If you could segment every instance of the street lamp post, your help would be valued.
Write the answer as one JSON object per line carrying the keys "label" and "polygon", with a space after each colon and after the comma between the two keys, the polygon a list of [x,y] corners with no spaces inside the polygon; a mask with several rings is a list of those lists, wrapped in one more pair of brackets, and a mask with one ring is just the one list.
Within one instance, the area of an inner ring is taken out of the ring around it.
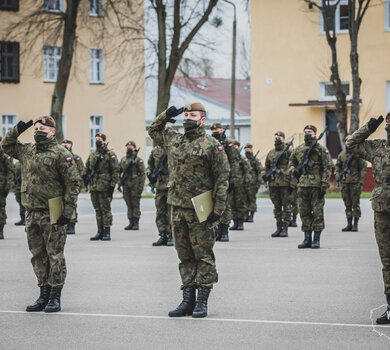
{"label": "street lamp post", "polygon": [[230,134],[231,138],[235,139],[235,101],[236,79],[236,7],[234,3],[228,0],[223,0],[223,1],[232,5],[234,10],[233,30],[232,47],[232,62],[231,85],[231,101],[230,122]]}

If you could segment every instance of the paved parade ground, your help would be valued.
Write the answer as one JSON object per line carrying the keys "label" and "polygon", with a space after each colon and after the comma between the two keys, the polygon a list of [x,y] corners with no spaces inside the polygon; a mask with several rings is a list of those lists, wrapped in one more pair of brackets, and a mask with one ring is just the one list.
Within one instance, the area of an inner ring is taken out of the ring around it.
{"label": "paved parade ground", "polygon": [[245,232],[231,232],[229,243],[217,242],[215,250],[219,280],[209,297],[209,316],[205,319],[169,319],[167,313],[181,302],[180,281],[177,256],[173,247],[152,247],[152,242],[157,239],[153,199],[142,199],[141,231],[124,231],[123,227],[127,224],[124,201],[118,198],[113,200],[114,223],[111,242],[91,242],[88,238],[96,233],[95,217],[88,194],[79,197],[79,222],[76,226],[77,235],[68,237],[65,249],[68,271],[68,276],[62,294],[62,312],[54,314],[24,312],[26,306],[38,297],[39,291],[32,269],[24,229],[13,225],[18,219],[18,211],[14,196],[10,194],[7,201],[8,223],[5,228],[5,240],[0,242],[0,349],[265,349],[390,349],[390,326],[372,327],[372,320],[385,310],[381,267],[373,231],[373,216],[369,200],[362,200],[363,216],[358,233],[339,231],[346,223],[341,199],[327,199],[325,207],[326,228],[322,236],[321,250],[298,250],[297,245],[304,237],[299,228],[289,228],[289,238],[270,238],[274,225],[271,201],[267,199],[258,199],[259,208],[253,224],[245,224]]}

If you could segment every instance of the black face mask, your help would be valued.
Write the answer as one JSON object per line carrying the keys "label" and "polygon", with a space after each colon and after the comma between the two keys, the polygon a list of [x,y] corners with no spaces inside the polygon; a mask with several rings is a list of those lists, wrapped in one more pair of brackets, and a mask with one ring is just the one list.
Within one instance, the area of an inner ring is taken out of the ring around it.
{"label": "black face mask", "polygon": [[251,152],[245,152],[246,157],[249,158],[253,155],[252,154]]}
{"label": "black face mask", "polygon": [[212,136],[218,140],[219,140],[220,136],[220,133],[218,132],[212,132]]}
{"label": "black face mask", "polygon": [[309,134],[305,134],[304,137],[305,144],[309,144],[313,142],[315,139],[316,138],[312,136],[314,135]]}
{"label": "black face mask", "polygon": [[198,121],[196,120],[189,119],[185,119],[183,122],[183,126],[186,132],[190,131],[199,127],[201,125],[198,125]]}
{"label": "black face mask", "polygon": [[46,140],[47,140],[47,135],[49,135],[45,132],[41,131],[35,131],[34,136],[35,143],[36,142],[42,142]]}
{"label": "black face mask", "polygon": [[131,156],[133,154],[133,150],[129,148],[128,150],[127,148],[127,152],[126,152],[128,156]]}
{"label": "black face mask", "polygon": [[99,140],[98,140],[95,142],[96,148],[100,148],[103,144],[103,142]]}
{"label": "black face mask", "polygon": [[274,146],[279,146],[283,144],[283,141],[280,139],[275,139],[274,144],[276,145]]}

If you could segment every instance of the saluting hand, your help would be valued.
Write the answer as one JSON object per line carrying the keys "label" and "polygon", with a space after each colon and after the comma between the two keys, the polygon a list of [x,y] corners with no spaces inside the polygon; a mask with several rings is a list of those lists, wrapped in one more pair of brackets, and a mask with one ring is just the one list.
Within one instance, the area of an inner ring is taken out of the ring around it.
{"label": "saluting hand", "polygon": [[176,120],[172,118],[174,118],[180,114],[184,111],[184,108],[182,107],[178,109],[174,106],[172,106],[168,108],[165,113],[166,113],[166,116],[169,117],[168,122],[175,123],[176,121]]}
{"label": "saluting hand", "polygon": [[383,116],[380,116],[380,117],[376,119],[377,118],[371,118],[368,123],[368,127],[370,132],[372,133],[376,131],[379,126],[383,121],[384,120]]}
{"label": "saluting hand", "polygon": [[19,133],[19,135],[25,131],[26,130],[33,125],[33,120],[31,120],[26,123],[22,121],[19,121],[17,125],[17,129]]}

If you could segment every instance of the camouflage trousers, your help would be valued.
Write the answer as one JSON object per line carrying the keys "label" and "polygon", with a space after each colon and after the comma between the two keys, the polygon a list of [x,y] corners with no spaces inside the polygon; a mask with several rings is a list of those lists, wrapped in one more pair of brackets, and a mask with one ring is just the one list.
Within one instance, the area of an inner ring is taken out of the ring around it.
{"label": "camouflage trousers", "polygon": [[247,200],[248,200],[245,186],[241,185],[239,186],[234,186],[233,194],[232,207],[232,215],[233,219],[240,219],[245,220],[247,215]]}
{"label": "camouflage trousers", "polygon": [[179,266],[179,270],[182,281],[182,288],[190,286],[196,287],[200,286],[210,288],[218,281],[218,275],[216,270],[215,257],[213,252],[213,248],[215,241],[215,232],[218,222],[210,228],[207,222],[199,223],[194,209],[176,207],[172,207],[171,212],[173,234],[175,247],[180,261]]}
{"label": "camouflage trousers", "polygon": [[290,210],[293,215],[297,215],[298,213],[297,189],[296,187],[291,187],[289,188],[293,190],[292,191],[289,197],[290,206]]}
{"label": "camouflage trousers", "polygon": [[247,209],[254,212],[257,210],[256,197],[258,189],[259,188],[256,183],[251,183],[248,187],[248,202]]}
{"label": "camouflage trousers", "polygon": [[6,212],[6,198],[8,194],[8,191],[7,193],[1,192],[0,195],[0,224],[6,224],[7,215]]}
{"label": "camouflage trousers", "polygon": [[342,185],[341,192],[343,201],[346,208],[345,211],[347,218],[355,217],[360,218],[361,217],[360,202],[360,196],[362,188],[361,183],[347,183]]}
{"label": "camouflage trousers", "polygon": [[140,192],[138,188],[130,186],[124,186],[123,189],[123,196],[126,203],[127,209],[127,213],[128,219],[136,218],[139,219],[141,215],[140,208],[140,203],[142,191]]}
{"label": "camouflage trousers", "polygon": [[224,212],[222,216],[221,217],[220,222],[225,225],[230,225],[231,219],[232,221],[232,216],[233,196],[233,191],[228,191],[227,194],[226,207]]}
{"label": "camouflage trousers", "polygon": [[92,191],[91,194],[91,200],[96,213],[96,220],[98,226],[112,226],[112,221],[111,204],[112,198],[109,196],[108,191]]}
{"label": "camouflage trousers", "polygon": [[379,253],[383,268],[382,267],[383,278],[385,290],[384,289],[385,294],[390,294],[390,212],[380,212],[374,211],[374,215],[375,235],[378,247]]}
{"label": "camouflage trousers", "polygon": [[38,281],[38,286],[49,285],[53,287],[60,287],[64,285],[67,272],[64,254],[64,248],[66,240],[66,225],[62,226],[54,225],[50,223],[49,211],[27,211],[26,220],[26,228],[28,244],[32,256],[31,261],[33,269]]}
{"label": "camouflage trousers", "polygon": [[271,200],[274,206],[274,216],[278,224],[279,223],[285,222],[289,223],[291,219],[290,203],[289,200],[288,186],[269,186],[269,192]]}
{"label": "camouflage trousers", "polygon": [[170,214],[170,207],[168,203],[167,204],[168,189],[164,190],[160,190],[156,189],[155,200],[156,214],[156,218],[155,222],[159,232],[163,232],[170,233],[171,231]]}
{"label": "camouflage trousers", "polygon": [[19,213],[21,218],[24,217],[25,217],[25,209],[21,202],[21,192],[20,188],[16,188],[15,191],[15,198],[17,202],[19,205]]}
{"label": "camouflage trousers", "polygon": [[297,192],[298,198],[298,207],[299,213],[302,223],[302,228],[301,228],[303,232],[312,231],[321,231],[325,228],[323,208],[325,203],[325,198],[320,198],[320,187],[299,187]]}

